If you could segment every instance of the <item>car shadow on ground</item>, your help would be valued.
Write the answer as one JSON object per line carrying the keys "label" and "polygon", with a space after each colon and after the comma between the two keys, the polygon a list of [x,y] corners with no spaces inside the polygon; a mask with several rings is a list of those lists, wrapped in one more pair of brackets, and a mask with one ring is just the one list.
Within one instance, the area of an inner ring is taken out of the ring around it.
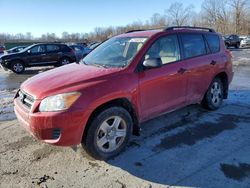
{"label": "car shadow on ground", "polygon": [[[216,178],[226,179],[218,164],[218,167],[206,174],[206,178],[200,180],[198,174],[213,164],[215,164],[224,157],[230,155],[235,148],[237,148],[239,143],[231,143],[232,134],[237,138],[237,131],[242,122],[250,124],[250,110],[249,105],[242,105],[236,100],[232,99],[224,103],[221,109],[214,111],[209,111],[205,110],[199,105],[192,105],[187,107],[165,115],[142,124],[142,129],[141,136],[132,138],[126,151],[115,158],[106,162],[109,164],[120,168],[141,179],[164,185],[170,185],[193,186],[198,187],[210,184],[210,175],[212,176],[219,173]],[[250,91],[237,91],[239,96],[243,96],[240,100],[244,104],[244,95],[250,94]],[[198,181],[192,181],[191,176],[198,176]],[[250,133],[250,127],[246,132]],[[227,146],[232,144],[232,148]]]}

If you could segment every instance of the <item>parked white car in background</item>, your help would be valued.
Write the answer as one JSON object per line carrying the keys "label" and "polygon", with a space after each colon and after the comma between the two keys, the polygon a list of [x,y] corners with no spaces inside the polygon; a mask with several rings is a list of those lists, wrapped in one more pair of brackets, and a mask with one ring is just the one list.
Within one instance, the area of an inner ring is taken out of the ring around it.
{"label": "parked white car in background", "polygon": [[250,36],[245,37],[242,41],[241,39],[241,45],[239,46],[244,47],[250,46]]}

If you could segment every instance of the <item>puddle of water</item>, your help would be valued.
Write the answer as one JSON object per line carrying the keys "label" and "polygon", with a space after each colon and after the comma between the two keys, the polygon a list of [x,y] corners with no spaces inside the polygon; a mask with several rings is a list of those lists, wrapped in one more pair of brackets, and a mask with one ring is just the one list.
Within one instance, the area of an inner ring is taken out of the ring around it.
{"label": "puddle of water", "polygon": [[9,90],[19,88],[21,84],[22,83],[29,78],[37,74],[51,69],[53,67],[34,67],[36,68],[28,69],[22,74],[18,74],[20,75],[10,72],[12,71],[5,71],[1,69],[0,70],[0,90]]}
{"label": "puddle of water", "polygon": [[224,131],[228,130],[232,130],[236,128],[236,123],[242,120],[243,117],[239,116],[228,115],[224,115],[220,117],[216,123],[210,122],[206,122],[198,124],[194,127],[190,128],[187,128],[183,131],[175,135],[166,137],[161,140],[160,144],[156,145],[152,150],[155,152],[162,151],[160,150],[170,149],[184,145],[193,145],[197,143],[197,142],[206,138],[208,138],[216,136]]}

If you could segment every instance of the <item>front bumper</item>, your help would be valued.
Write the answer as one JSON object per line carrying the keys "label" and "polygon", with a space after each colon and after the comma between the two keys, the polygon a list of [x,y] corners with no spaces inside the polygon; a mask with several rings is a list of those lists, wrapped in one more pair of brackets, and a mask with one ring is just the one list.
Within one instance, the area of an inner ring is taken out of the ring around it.
{"label": "front bumper", "polygon": [[83,112],[78,111],[64,112],[35,112],[40,102],[35,101],[30,110],[20,102],[19,98],[14,98],[14,110],[17,117],[21,125],[31,133],[37,139],[50,144],[61,146],[71,146],[76,145],[81,143],[84,128],[85,128],[87,118],[85,118]]}

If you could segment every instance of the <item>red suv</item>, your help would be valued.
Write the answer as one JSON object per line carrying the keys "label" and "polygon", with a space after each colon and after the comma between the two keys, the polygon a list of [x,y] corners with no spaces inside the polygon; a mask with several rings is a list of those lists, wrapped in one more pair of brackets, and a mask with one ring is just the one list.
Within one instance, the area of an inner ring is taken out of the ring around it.
{"label": "red suv", "polygon": [[112,38],[104,42],[83,59],[79,64],[72,64],[42,73],[24,82],[16,95],[14,100],[16,116],[24,127],[37,138],[47,143],[62,146],[69,146],[76,145],[81,143],[88,153],[98,159],[107,159],[116,155],[124,149],[131,134],[137,132],[140,123],[172,110],[196,103],[202,103],[209,109],[214,110],[219,108],[223,101],[228,95],[228,86],[233,77],[231,55],[226,49],[221,36],[211,29],[192,27],[173,27],[162,30],[132,31]]}

